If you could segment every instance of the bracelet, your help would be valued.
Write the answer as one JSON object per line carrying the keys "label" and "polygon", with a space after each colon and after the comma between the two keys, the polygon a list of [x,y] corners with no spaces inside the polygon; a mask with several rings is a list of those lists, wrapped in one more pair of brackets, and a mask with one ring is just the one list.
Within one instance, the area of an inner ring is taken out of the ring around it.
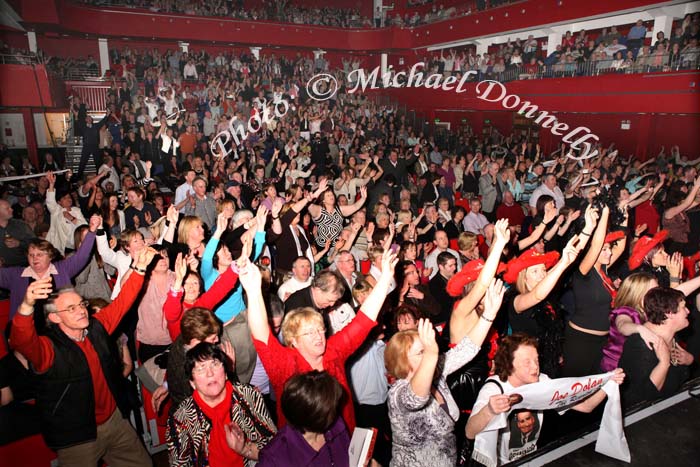
{"label": "bracelet", "polygon": [[591,233],[581,232],[579,235],[591,236]]}
{"label": "bracelet", "polygon": [[274,220],[277,220],[281,217],[277,216],[272,216],[273,221]]}
{"label": "bracelet", "polygon": [[131,265],[130,268],[138,273],[145,274],[147,270],[145,268],[143,269],[137,267],[133,265]]}
{"label": "bracelet", "polygon": [[670,276],[670,281],[675,282],[680,282],[680,277]]}
{"label": "bracelet", "polygon": [[481,315],[480,318],[490,323],[493,323],[494,321],[494,319],[490,319],[486,317],[483,315]]}

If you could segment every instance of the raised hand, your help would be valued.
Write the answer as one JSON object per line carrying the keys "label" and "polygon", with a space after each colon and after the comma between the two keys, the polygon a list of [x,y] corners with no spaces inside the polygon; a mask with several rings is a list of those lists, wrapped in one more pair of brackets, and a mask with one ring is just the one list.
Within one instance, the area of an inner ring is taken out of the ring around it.
{"label": "raised hand", "polygon": [[228,223],[228,219],[225,213],[223,212],[222,212],[218,214],[217,219],[217,231],[222,233],[226,230]]}
{"label": "raised hand", "polygon": [[28,285],[23,302],[30,306],[34,306],[37,300],[47,299],[52,292],[52,279],[50,278],[41,279],[33,282]]}
{"label": "raised hand", "polygon": [[319,194],[325,192],[328,187],[328,181],[324,176],[319,182],[319,183],[317,191]]}
{"label": "raised hand", "polygon": [[235,350],[231,342],[227,340],[221,341],[221,348],[224,353],[229,359],[231,364],[231,368],[235,368],[236,357],[235,354]]}
{"label": "raised hand", "polygon": [[238,259],[235,263],[238,270],[239,280],[247,293],[258,293],[261,289],[261,283],[262,281],[260,272],[257,266],[250,262],[247,256]]}
{"label": "raised hand", "polygon": [[545,224],[548,224],[557,216],[558,212],[557,208],[545,207],[544,217],[543,220]]}
{"label": "raised hand", "polygon": [[503,297],[505,292],[505,288],[502,281],[494,278],[491,281],[485,295],[484,310],[484,316],[490,319],[494,319],[500,309]]}
{"label": "raised hand", "polygon": [[185,276],[187,273],[187,269],[188,265],[186,256],[184,258],[182,253],[178,253],[174,265],[175,279],[175,283],[177,286],[181,286]]}
{"label": "raised hand", "polygon": [[98,215],[92,215],[89,221],[89,231],[91,232],[95,232],[102,224],[102,217]]}
{"label": "raised hand", "polygon": [[46,173],[46,177],[49,183],[49,188],[53,188],[55,184],[56,178],[55,174],[51,171],[49,171]]}
{"label": "raised hand", "polygon": [[265,206],[260,206],[256,214],[255,220],[257,228],[257,231],[262,232],[265,230],[265,225],[267,220],[267,216],[269,212]]}
{"label": "raised hand", "polygon": [[361,199],[366,199],[367,197],[367,190],[366,186],[362,186],[361,188],[360,186],[360,193]]}
{"label": "raised hand", "polygon": [[572,211],[574,210],[570,211],[569,212],[567,216],[567,222],[571,223],[572,222],[579,218],[581,214],[581,211],[579,210]]}
{"label": "raised hand", "polygon": [[500,219],[496,222],[494,230],[495,236],[495,241],[504,245],[507,244],[510,238],[510,230],[508,227],[509,223],[508,219],[504,218],[505,219]]}
{"label": "raised hand", "polygon": [[675,252],[667,261],[666,267],[671,277],[680,278],[682,273],[683,264],[683,260],[682,256],[680,252]]}
{"label": "raised hand", "polygon": [[186,256],[186,261],[187,265],[192,272],[197,272],[199,265],[199,261],[196,255],[195,254],[191,254]]}
{"label": "raised hand", "polygon": [[390,249],[386,249],[383,253],[381,262],[382,266],[382,276],[387,274],[393,277],[394,273],[394,269],[398,262],[398,258]]}
{"label": "raised hand", "polygon": [[598,210],[591,205],[589,205],[586,209],[584,216],[585,220],[585,225],[583,231],[587,233],[592,234],[592,230],[594,229],[597,224],[599,217]]}
{"label": "raised hand", "polygon": [[135,264],[136,267],[140,269],[146,269],[153,259],[158,252],[154,248],[149,247],[141,249],[141,250]]}
{"label": "raised hand", "polygon": [[565,262],[568,265],[572,264],[581,251],[583,243],[579,241],[579,235],[575,235],[568,241],[562,252],[561,260]]}
{"label": "raised hand", "polygon": [[373,234],[375,229],[375,225],[373,222],[369,222],[366,227],[365,230],[366,235],[369,242],[371,243],[372,241]]}
{"label": "raised hand", "polygon": [[431,322],[427,319],[423,318],[419,320],[418,327],[418,335],[420,340],[424,347],[424,354],[432,354],[437,355],[439,351],[435,336],[435,330]]}
{"label": "raised hand", "polygon": [[635,227],[635,236],[638,237],[644,232],[647,228],[648,227],[646,223],[642,224],[641,224]]}
{"label": "raised hand", "polygon": [[168,209],[166,214],[166,218],[169,223],[170,221],[170,225],[174,227],[178,220],[179,214],[179,213],[175,206],[171,204]]}
{"label": "raised hand", "polygon": [[284,201],[280,198],[279,197],[274,200],[274,201],[272,205],[271,213],[273,217],[279,217],[279,214],[281,210],[284,205]]}

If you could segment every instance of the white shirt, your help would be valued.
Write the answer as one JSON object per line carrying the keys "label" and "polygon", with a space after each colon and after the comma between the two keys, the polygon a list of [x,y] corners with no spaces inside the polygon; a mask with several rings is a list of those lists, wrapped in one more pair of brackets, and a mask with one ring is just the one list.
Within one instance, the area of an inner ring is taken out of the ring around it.
{"label": "white shirt", "polygon": [[[193,186],[187,183],[184,183],[177,187],[175,194],[174,204],[177,205],[183,201],[187,198],[189,194],[194,194]],[[186,208],[184,207],[180,209],[180,212],[184,214]]]}
{"label": "white shirt", "polygon": [[469,212],[465,217],[463,221],[463,226],[466,232],[470,232],[476,234],[483,234],[483,229],[490,223],[483,214],[479,213]]}
{"label": "white shirt", "polygon": [[[46,238],[63,256],[66,248],[74,248],[74,231],[78,226],[89,223],[85,219],[79,207],[73,206],[69,209],[65,209],[56,202],[56,191],[46,191],[46,206],[50,214],[50,227]],[[63,214],[65,210],[76,219],[76,223],[71,222]]]}
{"label": "white shirt", "polygon": [[[536,451],[537,447],[537,441],[541,432],[543,420],[543,412],[533,411],[533,415],[537,416],[538,423],[535,423],[531,432],[525,435],[520,431],[512,418],[514,414],[509,415],[509,421],[507,426],[499,431],[498,465],[503,465],[527,454]],[[494,395],[500,395],[501,391],[497,385],[493,383],[489,383],[484,385],[478,395],[472,410],[473,415],[477,413],[488,405],[490,397]],[[496,379],[503,389],[503,394],[509,395],[517,392],[517,388],[514,388],[509,382],[502,382],[498,377],[494,376],[486,380],[491,380]],[[547,375],[541,373],[539,377],[539,382],[551,380]],[[518,437],[518,439],[514,439],[513,448],[510,442],[512,436]]]}
{"label": "white shirt", "polygon": [[312,279],[310,276],[306,281],[302,282],[293,276],[281,285],[278,290],[278,297],[284,302],[289,296],[297,291],[307,287],[311,285]]}
{"label": "white shirt", "polygon": [[[434,248],[431,252],[425,259],[424,268],[432,268],[430,275],[431,280],[438,272],[438,267],[437,258],[439,254],[444,252],[438,248]],[[461,270],[462,266],[461,263],[460,256],[457,252],[449,248],[444,251],[453,255],[457,261],[457,271]]]}
{"label": "white shirt", "polygon": [[193,77],[197,80],[198,76],[196,68],[194,64],[189,64],[189,63],[184,66],[183,73],[184,78],[186,79],[189,77]]}
{"label": "white shirt", "polygon": [[115,167],[110,167],[104,164],[99,167],[98,173],[108,172],[108,176],[102,179],[101,185],[104,189],[108,181],[109,182],[112,182],[114,187],[115,192],[121,190],[121,183],[117,171]]}
{"label": "white shirt", "polygon": [[545,194],[553,197],[556,205],[557,209],[563,208],[565,204],[565,199],[563,194],[557,185],[554,190],[550,190],[544,183],[534,190],[529,200],[529,205],[534,208],[536,207],[537,200],[541,195]]}

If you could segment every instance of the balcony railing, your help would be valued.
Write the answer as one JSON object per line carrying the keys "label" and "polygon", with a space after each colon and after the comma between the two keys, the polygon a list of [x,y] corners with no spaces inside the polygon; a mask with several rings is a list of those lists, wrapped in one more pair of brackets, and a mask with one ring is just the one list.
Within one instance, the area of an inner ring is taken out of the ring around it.
{"label": "balcony railing", "polygon": [[30,65],[34,65],[40,63],[37,57],[33,55],[13,54],[0,54],[0,64]]}

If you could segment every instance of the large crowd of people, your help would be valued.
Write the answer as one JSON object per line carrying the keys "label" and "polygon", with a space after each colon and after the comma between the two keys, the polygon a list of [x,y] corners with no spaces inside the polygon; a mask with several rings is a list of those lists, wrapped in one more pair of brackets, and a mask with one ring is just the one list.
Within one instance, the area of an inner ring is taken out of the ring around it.
{"label": "large crowd of people", "polygon": [[371,28],[374,24],[371,19],[361,16],[358,10],[328,6],[308,7],[293,4],[288,0],[263,0],[251,8],[243,0],[227,1],[220,0],[216,1],[192,0],[187,1],[177,0],[84,0],[84,3],[100,6],[116,6],[142,9],[165,14],[172,13],[196,16],[210,16],[249,21],[268,21],[299,24],[325,26],[339,28]]}
{"label": "large crowd of people", "polygon": [[[3,183],[0,204],[0,287],[9,291],[11,321],[6,333],[11,352],[0,364],[4,442],[39,430],[64,465],[150,465],[151,461],[125,417],[141,404],[131,385],[135,360],[141,386],[152,395],[154,409],[168,412],[167,441],[170,465],[288,465],[289,459],[302,459],[305,465],[347,465],[348,446],[355,426],[378,430],[373,459],[380,465],[412,466],[469,463],[471,442],[497,414],[509,412],[514,402],[507,394],[519,386],[565,376],[578,377],[613,371],[625,409],[672,394],[694,373],[699,350],[696,294],[700,243],[700,161],[674,146],[645,161],[619,154],[612,141],[598,146],[598,156],[576,161],[577,151],[564,144],[551,153],[522,135],[473,134],[463,126],[450,151],[408,123],[403,113],[342,91],[325,103],[309,99],[301,83],[326,63],[304,58],[123,50],[112,50],[113,85],[103,109],[88,109],[77,95],[72,100],[75,134],[82,137],[83,150],[78,172],[62,172],[61,162],[48,153],[35,165],[2,152],[1,176],[45,174]],[[548,420],[542,412],[512,412],[512,427],[499,432],[499,464],[507,463],[547,442],[542,425],[558,424],[560,434],[574,429],[572,419]],[[604,394],[601,390],[573,408],[595,420]],[[88,161],[95,161],[96,174],[85,172]]]}
{"label": "large crowd of people", "polygon": [[472,71],[477,73],[476,79],[494,79],[502,82],[523,79],[535,79],[549,77],[595,76],[604,73],[640,73],[697,69],[700,64],[700,13],[688,15],[675,23],[671,37],[666,37],[662,31],[648,45],[645,40],[651,26],[640,20],[630,27],[626,34],[621,34],[616,26],[593,32],[584,30],[567,32],[551,54],[544,53],[542,43],[547,40],[530,35],[525,39],[516,38],[503,43],[492,45],[487,53],[477,54],[473,46],[442,50],[439,55],[435,53],[428,62],[428,68],[439,73],[456,76]]}

